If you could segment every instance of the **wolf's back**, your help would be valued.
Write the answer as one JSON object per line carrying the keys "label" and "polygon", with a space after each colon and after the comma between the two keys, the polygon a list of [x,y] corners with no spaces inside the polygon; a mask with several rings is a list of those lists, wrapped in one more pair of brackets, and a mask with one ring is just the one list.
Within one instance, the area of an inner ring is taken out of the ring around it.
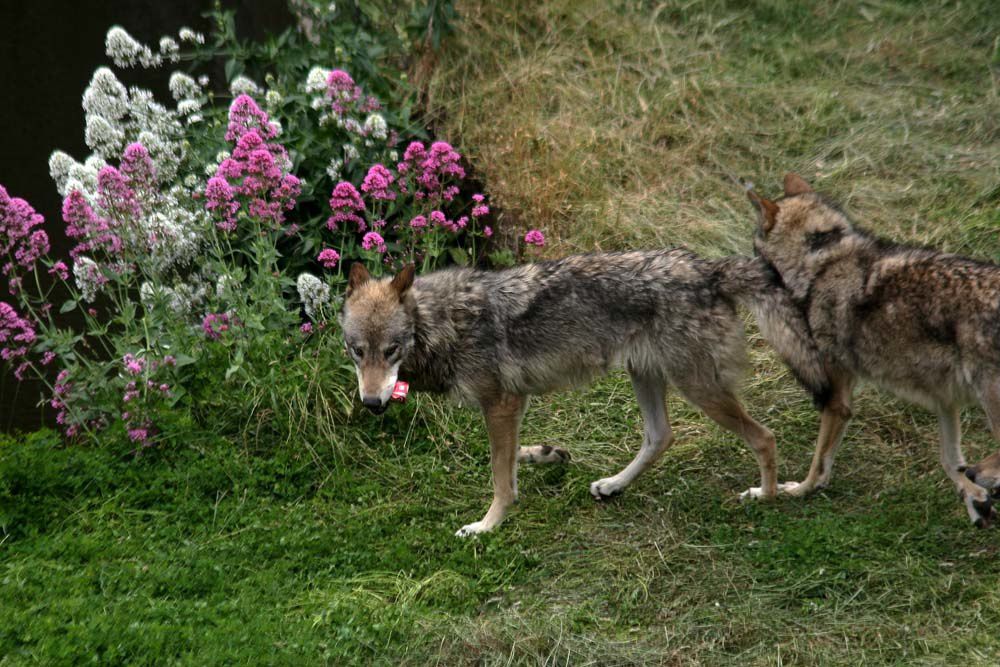
{"label": "wolf's back", "polygon": [[755,317],[762,335],[791,370],[797,379],[812,395],[815,405],[822,407],[829,401],[831,389],[822,356],[813,338],[806,317],[795,304],[777,273],[763,259],[737,256],[715,260],[713,264],[718,274],[720,290],[746,306]]}

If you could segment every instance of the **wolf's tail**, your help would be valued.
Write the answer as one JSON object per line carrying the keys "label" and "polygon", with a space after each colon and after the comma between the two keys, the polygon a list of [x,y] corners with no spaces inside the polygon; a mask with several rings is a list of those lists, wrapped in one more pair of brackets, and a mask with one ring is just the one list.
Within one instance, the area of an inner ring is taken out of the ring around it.
{"label": "wolf's tail", "polygon": [[780,277],[772,267],[760,258],[735,256],[713,261],[722,292],[743,304],[752,312],[764,337],[790,369],[798,381],[810,392],[817,407],[825,406],[830,398],[832,389],[821,354],[812,336],[809,325],[803,313],[793,302]]}

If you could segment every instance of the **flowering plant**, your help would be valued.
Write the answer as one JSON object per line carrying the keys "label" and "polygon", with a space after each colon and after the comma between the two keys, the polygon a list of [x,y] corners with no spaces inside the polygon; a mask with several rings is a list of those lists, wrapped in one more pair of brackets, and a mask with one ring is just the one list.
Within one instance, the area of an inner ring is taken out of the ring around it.
{"label": "flowering plant", "polygon": [[[229,14],[218,14],[215,40],[184,28],[152,49],[116,26],[107,33],[106,49],[115,65],[156,67],[183,61],[202,62],[227,52],[228,95],[214,93],[207,78],[176,70],[169,77],[173,106],[161,105],[147,89],[124,86],[110,68],[98,68],[84,94],[85,138],[93,153],[81,162],[58,150],[49,159],[50,172],[62,197],[65,232],[74,244],[67,258],[53,256],[42,216],[0,186],[0,268],[11,298],[0,301],[0,359],[13,366],[18,379],[34,374],[46,385],[48,401],[68,437],[117,427],[140,448],[155,443],[165,422],[178,412],[213,420],[220,414],[278,415],[286,398],[279,390],[290,359],[311,370],[322,364],[344,411],[350,403],[350,366],[340,353],[320,354],[320,348],[340,350],[338,333],[327,334],[347,262],[366,261],[375,273],[413,260],[428,270],[449,262],[475,262],[492,233],[487,199],[469,185],[460,154],[446,142],[427,142],[403,113],[393,113],[344,69],[310,66],[308,60],[237,49]],[[350,61],[340,46],[326,46],[321,36],[308,50]],[[391,91],[384,76],[369,72],[366,85]],[[266,62],[273,67],[260,86],[251,73]],[[68,327],[59,315],[77,313],[77,325]],[[244,391],[220,391],[220,385],[234,383]]]}

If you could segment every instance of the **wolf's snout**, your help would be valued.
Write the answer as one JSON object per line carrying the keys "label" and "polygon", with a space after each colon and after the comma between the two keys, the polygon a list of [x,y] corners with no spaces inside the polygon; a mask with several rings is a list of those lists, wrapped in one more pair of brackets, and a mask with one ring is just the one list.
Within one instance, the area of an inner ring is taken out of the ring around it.
{"label": "wolf's snout", "polygon": [[386,409],[388,405],[388,402],[384,402],[378,397],[362,397],[362,405],[376,415],[382,414]]}

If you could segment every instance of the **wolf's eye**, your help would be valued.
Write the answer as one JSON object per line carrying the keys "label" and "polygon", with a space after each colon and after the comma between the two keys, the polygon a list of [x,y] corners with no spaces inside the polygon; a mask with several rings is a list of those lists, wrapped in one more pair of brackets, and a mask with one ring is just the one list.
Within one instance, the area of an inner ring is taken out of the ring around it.
{"label": "wolf's eye", "polygon": [[351,346],[350,349],[353,354],[358,358],[362,358],[364,352],[362,348],[358,346]]}
{"label": "wolf's eye", "polygon": [[399,351],[399,345],[393,344],[389,346],[384,350],[384,355],[387,360],[392,357]]}

